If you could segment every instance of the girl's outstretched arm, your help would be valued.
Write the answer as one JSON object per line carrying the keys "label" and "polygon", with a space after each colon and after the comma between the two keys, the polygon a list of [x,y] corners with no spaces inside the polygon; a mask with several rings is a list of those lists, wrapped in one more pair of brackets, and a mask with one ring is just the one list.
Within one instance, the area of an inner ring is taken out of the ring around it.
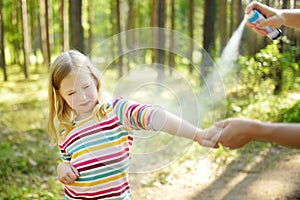
{"label": "girl's outstretched arm", "polygon": [[201,145],[208,147],[216,147],[214,140],[213,142],[208,136],[207,138],[208,131],[204,130],[202,130],[183,119],[161,108],[157,108],[157,109],[153,115],[152,122],[152,129],[157,130],[169,133],[173,135],[190,139],[196,141]]}

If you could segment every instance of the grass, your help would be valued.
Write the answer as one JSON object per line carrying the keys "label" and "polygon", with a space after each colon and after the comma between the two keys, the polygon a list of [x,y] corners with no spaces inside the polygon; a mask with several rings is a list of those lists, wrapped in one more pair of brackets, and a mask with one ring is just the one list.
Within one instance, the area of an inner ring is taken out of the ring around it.
{"label": "grass", "polygon": [[0,122],[0,133],[1,137],[0,144],[0,199],[62,199],[62,185],[57,181],[56,174],[56,166],[59,159],[56,147],[51,149],[45,130],[47,112],[48,108],[47,99],[46,73],[41,74],[33,74],[29,80],[22,80],[22,78],[16,75],[10,76],[11,80],[7,82],[0,82],[0,113],[1,117]]}

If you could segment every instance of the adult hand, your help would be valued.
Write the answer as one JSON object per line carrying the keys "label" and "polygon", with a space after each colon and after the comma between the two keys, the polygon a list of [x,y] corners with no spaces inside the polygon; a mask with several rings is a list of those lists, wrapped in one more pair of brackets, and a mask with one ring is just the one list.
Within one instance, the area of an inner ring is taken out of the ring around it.
{"label": "adult hand", "polygon": [[275,28],[279,27],[284,24],[284,19],[281,14],[281,10],[269,7],[267,5],[259,3],[260,2],[255,1],[253,2],[252,2],[247,6],[245,10],[246,14],[249,14],[250,11],[255,9],[259,11],[260,13],[266,17],[266,19],[259,20],[256,24],[250,23],[251,22],[247,21],[247,26],[260,35],[265,36],[267,35],[267,33],[264,29],[264,27],[269,26]]}
{"label": "adult hand", "polygon": [[216,123],[215,126],[217,129],[221,130],[221,134],[215,135],[219,138],[215,138],[215,141],[216,140],[225,147],[227,147],[230,149],[234,149],[242,147],[253,140],[253,136],[256,131],[255,127],[256,127],[257,122],[252,120],[242,119],[227,119],[223,121],[221,121]]}

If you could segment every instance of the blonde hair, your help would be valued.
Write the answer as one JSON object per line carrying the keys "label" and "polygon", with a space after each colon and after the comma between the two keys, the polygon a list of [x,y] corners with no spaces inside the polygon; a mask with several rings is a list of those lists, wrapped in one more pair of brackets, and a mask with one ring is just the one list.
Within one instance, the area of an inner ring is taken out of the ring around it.
{"label": "blonde hair", "polygon": [[105,115],[104,104],[100,106],[101,100],[101,84],[100,73],[94,66],[88,58],[88,57],[75,50],[71,50],[62,53],[57,57],[50,67],[49,86],[48,90],[49,102],[49,114],[47,128],[48,135],[52,145],[54,145],[63,140],[68,133],[72,130],[73,126],[74,114],[72,109],[66,102],[62,97],[59,91],[62,80],[72,71],[76,71],[82,69],[87,69],[95,80],[98,93],[99,100],[97,105],[95,106],[94,113],[99,120]]}

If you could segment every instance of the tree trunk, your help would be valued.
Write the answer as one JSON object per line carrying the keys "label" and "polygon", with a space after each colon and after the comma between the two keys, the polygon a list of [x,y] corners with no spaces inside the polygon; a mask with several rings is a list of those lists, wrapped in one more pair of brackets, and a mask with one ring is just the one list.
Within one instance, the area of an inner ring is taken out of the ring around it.
{"label": "tree trunk", "polygon": [[[275,66],[274,69],[275,67],[275,78],[276,82],[275,83],[274,94],[279,94],[282,90],[283,71],[283,67],[279,66]],[[280,45],[279,49],[280,53],[283,53],[284,51],[284,47],[285,45],[283,41],[282,40],[280,41]],[[288,7],[288,0],[283,0],[282,7],[282,9],[287,9]],[[285,31],[285,27],[281,27],[281,28],[283,32]]]}
{"label": "tree trunk", "polygon": [[221,53],[223,49],[226,45],[227,41],[227,1],[223,0],[221,1],[220,2],[220,12],[219,16],[220,20],[219,19],[220,25],[220,53]]}
{"label": "tree trunk", "polygon": [[[111,29],[109,34],[112,35],[113,35],[117,34],[118,30],[117,31],[118,27],[117,23],[118,15],[117,2],[115,1],[110,1],[110,11],[111,9],[110,17]],[[113,36],[111,39],[111,45],[110,49],[111,49],[112,58],[115,58],[116,54],[115,56],[116,51],[115,50],[117,45],[115,40]]]}
{"label": "tree trunk", "polygon": [[76,49],[81,52],[84,53],[84,39],[83,35],[82,18],[82,0],[69,0],[70,10],[70,33],[71,39],[70,44],[71,48]]}
{"label": "tree trunk", "polygon": [[[129,0],[129,9],[128,26],[129,31],[130,29],[134,29],[135,27],[135,13],[134,4],[134,0]],[[135,35],[133,34],[136,32],[132,32],[132,34],[127,34],[127,45],[128,45],[130,49],[134,46],[135,39]]]}
{"label": "tree trunk", "polygon": [[242,2],[241,0],[237,0],[236,5],[237,3],[236,7],[237,11],[236,9],[237,17],[237,23],[236,27],[237,29],[239,25],[243,19],[244,15],[244,11],[242,7]]}
{"label": "tree trunk", "polygon": [[[118,34],[118,61],[119,67],[118,74],[120,78],[123,74],[123,58],[122,54],[123,50],[123,40],[122,42],[121,34]],[[118,31],[119,33],[123,31],[123,28],[122,23],[124,20],[123,6],[123,0],[117,0],[117,19],[118,19],[117,23],[118,27]]]}
{"label": "tree trunk", "polygon": [[175,0],[171,0],[171,14],[170,18],[171,22],[171,29],[172,31],[170,37],[170,47],[171,53],[170,51],[169,56],[170,76],[172,73],[172,71],[175,66],[175,54],[173,52],[175,51],[174,38],[174,32],[173,32],[175,28]]}
{"label": "tree trunk", "polygon": [[68,21],[69,23],[68,14],[68,0],[61,0],[60,3],[59,11],[59,15],[60,35],[60,44],[61,48],[63,51],[67,51],[69,48],[69,30]]}
{"label": "tree trunk", "polygon": [[[215,0],[205,0],[204,22],[204,27],[203,34],[204,32],[203,41],[203,47],[213,58],[213,51],[215,48],[215,42],[214,44],[215,38],[215,32],[214,28],[215,22],[215,15],[216,5]],[[207,66],[208,68],[211,64],[211,62],[207,62],[206,60],[202,60],[201,67],[201,72],[205,77],[208,71]]]}
{"label": "tree trunk", "polygon": [[88,15],[88,26],[89,24],[88,33],[88,53],[91,53],[93,48],[93,33],[92,28],[94,24],[94,12],[93,1],[88,1],[88,11],[87,9]]}
{"label": "tree trunk", "polygon": [[38,38],[36,34],[36,29],[38,29],[36,25],[37,20],[33,20],[38,18],[35,17],[37,16],[36,1],[29,1],[28,10],[29,8],[29,14],[30,20],[29,18],[30,28],[30,38],[32,39],[31,43],[31,52],[36,58],[37,54],[37,40]]}
{"label": "tree trunk", "polygon": [[194,37],[194,0],[189,0],[189,5],[190,3],[189,8],[189,32],[190,42],[189,51],[188,55],[190,63],[189,66],[189,73],[191,74],[193,70],[193,53],[194,47],[193,43]]}
{"label": "tree trunk", "polygon": [[49,48],[49,61],[51,61],[50,56],[51,58],[51,46],[53,50],[54,48],[54,35],[53,30],[54,32],[53,27],[53,19],[52,0],[47,0],[47,4],[46,8],[47,12],[47,20],[48,32]]}
{"label": "tree trunk", "polygon": [[22,65],[20,61],[20,54],[19,56],[20,49],[24,48],[21,45],[23,41],[19,38],[22,38],[22,34],[20,34],[22,31],[22,23],[21,19],[22,17],[21,12],[22,14],[21,5],[21,1],[14,1],[16,2],[12,4],[12,20],[11,24],[14,29],[15,29],[13,33],[12,33],[14,37],[13,38],[12,45],[13,47],[11,52],[12,58],[12,63],[20,65]]}
{"label": "tree trunk", "polygon": [[[160,29],[158,32],[158,41],[157,39],[158,44],[157,46],[159,47],[158,52],[157,58],[158,64],[157,68],[158,72],[158,81],[161,82],[163,81],[164,77],[164,66],[165,56],[164,51],[165,41],[165,37],[163,29]],[[165,24],[165,0],[160,0],[158,4],[158,11],[157,16],[158,14],[158,27],[160,28],[164,28]]]}
{"label": "tree trunk", "polygon": [[23,33],[23,44],[24,62],[24,74],[26,79],[30,78],[29,77],[29,73],[30,57],[30,34],[28,21],[27,8],[27,4],[26,0],[21,0],[22,11],[22,15]]}
{"label": "tree trunk", "polygon": [[61,0],[60,3],[60,24],[61,34],[60,32],[61,44],[62,50],[65,51],[69,49],[69,30],[68,21],[69,23],[68,14],[68,0]]}
{"label": "tree trunk", "polygon": [[49,34],[48,17],[48,13],[47,9],[48,5],[48,0],[40,0],[40,22],[41,32],[42,48],[43,56],[45,65],[48,66],[50,65],[50,53]]}
{"label": "tree trunk", "polygon": [[205,3],[205,8],[204,27],[204,48],[211,56],[212,54],[212,52],[215,47],[214,38],[215,40],[215,32],[214,28],[215,20],[215,11],[216,5],[215,0],[206,0]]}
{"label": "tree trunk", "polygon": [[2,67],[3,71],[4,81],[7,81],[8,79],[6,67],[5,57],[4,40],[4,26],[3,21],[4,23],[3,15],[2,11],[3,11],[2,1],[0,1],[0,66]]}
{"label": "tree trunk", "polygon": [[[158,24],[158,4],[157,0],[152,0],[152,12],[151,16],[150,27],[156,27],[158,26],[157,22]],[[158,61],[158,50],[154,48],[152,50],[152,63],[157,63]],[[153,28],[152,35],[152,41],[153,47],[157,46],[157,40],[158,36],[157,35],[157,31],[154,29]]]}
{"label": "tree trunk", "polygon": [[235,27],[235,19],[234,10],[235,12],[234,6],[235,8],[234,0],[231,0],[230,5],[230,31],[229,29],[230,33],[229,35],[231,36],[233,34]]}
{"label": "tree trunk", "polygon": [[[134,0],[129,0],[129,8],[128,19],[127,30],[132,30],[133,29],[135,28],[135,18],[136,20],[135,13],[135,7]],[[136,36],[136,32],[138,31],[130,31],[130,33],[127,31],[126,36],[126,41],[124,42],[126,45],[128,49],[133,49],[135,46]],[[135,58],[133,57],[128,56],[127,58],[127,62],[126,67],[127,65],[127,71],[129,71],[130,67],[130,62]]]}

